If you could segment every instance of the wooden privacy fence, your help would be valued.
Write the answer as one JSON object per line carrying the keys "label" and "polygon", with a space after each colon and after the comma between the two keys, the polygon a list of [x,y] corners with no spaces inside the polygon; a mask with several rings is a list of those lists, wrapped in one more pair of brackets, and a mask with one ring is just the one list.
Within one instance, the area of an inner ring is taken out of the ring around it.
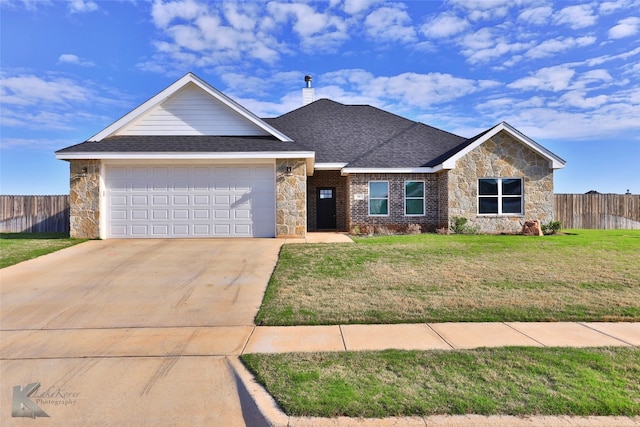
{"label": "wooden privacy fence", "polygon": [[561,222],[563,228],[594,229],[640,229],[640,195],[600,194],[555,194],[555,219]]}
{"label": "wooden privacy fence", "polygon": [[0,195],[0,232],[69,232],[69,195],[40,196],[24,196]]}

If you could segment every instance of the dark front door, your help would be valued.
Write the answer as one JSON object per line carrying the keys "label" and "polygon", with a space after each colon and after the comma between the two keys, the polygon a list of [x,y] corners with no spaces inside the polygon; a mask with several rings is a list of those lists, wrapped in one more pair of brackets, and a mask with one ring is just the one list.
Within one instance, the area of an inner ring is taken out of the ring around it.
{"label": "dark front door", "polygon": [[317,188],[317,229],[336,229],[336,210],[335,187]]}

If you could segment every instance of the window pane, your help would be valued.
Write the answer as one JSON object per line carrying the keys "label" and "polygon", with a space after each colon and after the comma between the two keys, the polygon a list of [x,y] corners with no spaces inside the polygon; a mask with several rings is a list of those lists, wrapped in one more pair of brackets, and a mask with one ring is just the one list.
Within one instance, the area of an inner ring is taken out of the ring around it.
{"label": "window pane", "polygon": [[423,215],[424,213],[424,206],[423,199],[407,199],[406,202],[406,214],[409,215]]}
{"label": "window pane", "polygon": [[521,179],[502,179],[502,195],[522,195],[522,183]]}
{"label": "window pane", "polygon": [[374,215],[384,215],[388,214],[388,204],[386,199],[369,199],[369,214]]}
{"label": "window pane", "polygon": [[504,197],[502,200],[502,213],[505,214],[509,213],[514,214],[522,214],[521,210],[522,202],[521,197]]}
{"label": "window pane", "polygon": [[479,179],[479,195],[498,195],[498,179]]}
{"label": "window pane", "polygon": [[388,198],[388,182],[369,182],[369,198]]}
{"label": "window pane", "polygon": [[405,185],[405,191],[406,197],[424,197],[424,183],[422,182],[406,182]]}
{"label": "window pane", "polygon": [[323,189],[319,190],[320,194],[319,193],[320,199],[329,199],[333,198],[333,190],[331,189]]}
{"label": "window pane", "polygon": [[480,197],[479,200],[479,214],[498,214],[498,197]]}

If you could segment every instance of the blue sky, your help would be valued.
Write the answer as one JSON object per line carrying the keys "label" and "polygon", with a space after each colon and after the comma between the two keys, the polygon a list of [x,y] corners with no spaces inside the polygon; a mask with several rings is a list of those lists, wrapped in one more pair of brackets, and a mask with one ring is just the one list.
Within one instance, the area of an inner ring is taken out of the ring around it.
{"label": "blue sky", "polygon": [[0,194],[68,194],[68,162],[56,160],[53,151],[86,140],[190,71],[194,73],[262,117],[273,117],[300,107],[304,75],[312,74],[317,98],[329,98],[342,103],[369,104],[463,136],[472,136],[504,120],[566,160],[567,167],[555,173],[555,192],[580,193],[591,191],[640,194],[640,0],[598,1],[493,0],[407,1],[339,0],[311,2],[266,1],[234,2],[172,1],[0,0],[0,92],[1,100]]}

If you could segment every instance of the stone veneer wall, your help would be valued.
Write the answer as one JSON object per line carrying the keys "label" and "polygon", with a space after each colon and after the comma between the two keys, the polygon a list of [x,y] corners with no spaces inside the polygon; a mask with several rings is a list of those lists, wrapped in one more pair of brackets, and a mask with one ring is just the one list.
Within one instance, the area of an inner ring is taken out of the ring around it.
{"label": "stone veneer wall", "polygon": [[313,176],[307,178],[307,198],[308,220],[307,226],[310,231],[317,231],[317,189],[325,187],[335,187],[336,211],[336,230],[347,231],[347,200],[348,196],[347,189],[347,177],[341,175],[341,171],[315,171]]}
{"label": "stone veneer wall", "polygon": [[[307,218],[306,195],[307,194],[306,183],[307,178],[306,173],[306,161],[303,159],[285,159],[276,161],[276,237],[305,237],[307,228],[306,226]],[[289,176],[286,175],[286,167],[292,167],[292,174]]]}
{"label": "stone veneer wall", "polygon": [[[554,216],[553,181],[553,169],[550,168],[549,161],[512,137],[506,132],[502,131],[457,161],[456,167],[448,172],[449,205],[448,210],[449,219],[455,216],[468,218],[468,224],[479,226],[481,232],[496,233],[511,233],[520,232],[525,220],[538,220],[542,223],[552,221]],[[524,186],[524,215],[496,216],[477,215],[478,178],[523,178]]]}
{"label": "stone veneer wall", "polygon": [[[70,160],[70,237],[75,238],[98,238],[100,233],[99,229],[100,217],[100,160]],[[82,174],[82,168],[86,167],[87,171],[86,175]]]}
{"label": "stone veneer wall", "polygon": [[[438,174],[388,174],[380,173],[378,174],[353,174],[349,176],[349,192],[350,228],[366,226],[385,226],[391,229],[402,231],[408,224],[420,224],[423,232],[435,230],[439,223],[439,203]],[[425,181],[425,216],[404,216],[404,182],[408,180]],[[368,216],[368,181],[389,181],[389,216]],[[355,200],[358,194],[364,195],[363,200]]]}

